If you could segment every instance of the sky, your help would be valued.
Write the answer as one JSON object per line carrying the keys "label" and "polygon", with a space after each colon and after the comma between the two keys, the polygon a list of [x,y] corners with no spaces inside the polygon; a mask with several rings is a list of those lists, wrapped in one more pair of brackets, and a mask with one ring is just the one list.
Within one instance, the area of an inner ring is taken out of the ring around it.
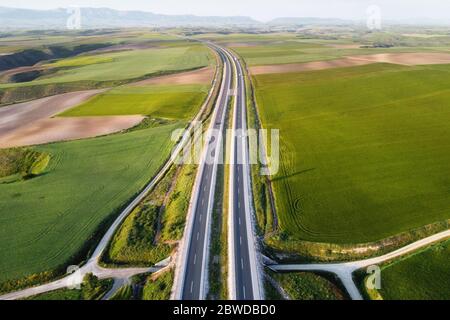
{"label": "sky", "polygon": [[93,7],[107,7],[122,10],[138,10],[164,14],[185,14],[231,16],[235,15],[252,17],[258,20],[266,21],[278,17],[325,17],[349,19],[365,19],[367,8],[371,5],[379,5],[384,19],[401,19],[418,18],[449,19],[450,11],[450,0],[94,0],[1,0],[0,6],[22,8],[43,9],[64,8],[70,6]]}

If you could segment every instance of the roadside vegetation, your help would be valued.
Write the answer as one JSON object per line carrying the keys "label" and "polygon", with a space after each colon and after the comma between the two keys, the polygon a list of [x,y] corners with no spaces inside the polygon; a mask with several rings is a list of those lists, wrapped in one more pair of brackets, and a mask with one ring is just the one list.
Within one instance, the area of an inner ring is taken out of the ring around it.
{"label": "roadside vegetation", "polygon": [[271,273],[272,277],[277,280],[279,284],[289,296],[292,300],[343,300],[347,298],[340,288],[324,277],[313,273],[301,273]]}
{"label": "roadside vegetation", "polygon": [[131,285],[125,285],[121,287],[109,300],[122,300],[120,301],[129,300],[133,300],[133,286]]}
{"label": "roadside vegetation", "polygon": [[87,274],[84,279],[80,289],[61,289],[41,294],[29,298],[26,300],[93,300],[99,300],[112,288],[113,280],[109,279],[104,280],[100,280],[92,274]]}
{"label": "roadside vegetation", "polygon": [[174,279],[174,270],[170,268],[170,270],[156,276],[152,275],[148,276],[145,284],[142,291],[142,300],[169,300]]}

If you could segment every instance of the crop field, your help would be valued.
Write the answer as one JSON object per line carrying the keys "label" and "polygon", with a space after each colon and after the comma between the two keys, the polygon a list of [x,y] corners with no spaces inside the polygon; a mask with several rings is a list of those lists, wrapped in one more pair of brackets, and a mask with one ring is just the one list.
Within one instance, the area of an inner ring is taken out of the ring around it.
{"label": "crop field", "polygon": [[[300,63],[331,60],[342,58],[347,56],[376,54],[385,53],[420,52],[438,52],[447,51],[444,40],[437,43],[430,41],[425,41],[422,37],[421,41],[413,41],[408,37],[400,37],[396,35],[382,37],[375,35],[371,36],[365,35],[337,35],[337,39],[321,39],[319,34],[306,39],[294,34],[284,33],[274,34],[257,35],[247,34],[213,35],[213,34],[200,36],[200,38],[212,39],[225,45],[236,51],[239,55],[243,57],[249,66],[255,66]],[[374,48],[369,46],[378,42],[383,42],[396,44],[390,48],[384,48],[378,47]]]}
{"label": "crop field", "polygon": [[100,54],[65,59],[57,61],[53,67],[65,67],[60,70],[48,76],[24,83],[18,83],[0,84],[0,88],[7,88],[19,86],[25,86],[46,84],[63,83],[82,81],[107,81],[133,79],[160,72],[177,71],[198,68],[210,65],[213,61],[213,57],[209,49],[199,44],[190,44],[183,42],[184,46],[172,46],[147,49],[116,52],[108,52]]}
{"label": "crop field", "polygon": [[414,255],[406,258],[384,268],[381,274],[382,280],[380,293],[384,299],[393,300],[446,300],[450,299],[450,287],[447,285],[450,278],[450,269],[448,264],[450,260],[450,241],[445,243],[439,244]]}
{"label": "crop field", "polygon": [[234,44],[230,45],[236,52],[244,58],[248,65],[266,65],[279,64],[300,63],[316,61],[339,59],[346,56],[359,55],[364,55],[386,53],[415,52],[419,50],[418,48],[409,48],[403,47],[387,49],[383,48],[376,49],[372,48],[361,48],[342,45],[341,47],[334,47],[320,43],[308,42],[301,40],[290,40],[282,42],[275,41],[246,46]]}
{"label": "crop field", "polygon": [[178,119],[189,119],[197,112],[199,107],[206,97],[209,89],[208,86],[202,85],[156,85],[152,86],[126,86],[117,88],[106,92],[97,96],[85,103],[62,114],[65,116],[89,116],[112,115],[126,115],[133,114],[148,115],[154,117]]}
{"label": "crop field", "polygon": [[450,207],[450,139],[450,111],[448,107],[450,99],[450,65],[420,66],[410,67],[386,64],[373,64],[364,66],[298,73],[261,75],[253,77],[263,126],[270,129],[280,129],[281,168],[279,173],[272,179],[281,229],[287,239],[350,244],[375,241],[431,223],[448,219]]}
{"label": "crop field", "polygon": [[51,144],[33,148],[37,151],[50,155],[50,161],[45,171],[32,179],[6,184],[0,184],[0,250],[2,254],[0,261],[0,282],[18,278],[53,269],[70,261],[93,237],[100,224],[111,218],[116,210],[122,206],[148,182],[167,157],[173,144],[169,139],[174,128],[185,126],[181,121],[148,129],[137,130],[129,133],[85,140]]}

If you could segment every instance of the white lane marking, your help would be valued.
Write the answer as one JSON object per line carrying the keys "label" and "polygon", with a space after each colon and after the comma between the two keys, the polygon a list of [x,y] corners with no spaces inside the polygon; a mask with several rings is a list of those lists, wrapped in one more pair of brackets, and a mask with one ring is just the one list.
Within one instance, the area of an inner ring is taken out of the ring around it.
{"label": "white lane marking", "polygon": [[202,220],[202,214],[200,214],[200,223]]}
{"label": "white lane marking", "polygon": [[240,210],[240,201],[238,201],[238,207]]}
{"label": "white lane marking", "polygon": [[202,198],[202,203],[201,201],[203,207],[204,203],[204,198]]}
{"label": "white lane marking", "polygon": [[195,254],[194,259],[193,265],[194,264],[195,266],[197,258],[197,254]]}
{"label": "white lane marking", "polygon": [[242,245],[242,237],[240,235],[240,245]]}
{"label": "white lane marking", "polygon": [[245,290],[245,286],[243,286],[243,294],[244,300],[246,297]]}
{"label": "white lane marking", "polygon": [[192,280],[190,288],[190,293],[194,292],[193,291],[193,286],[194,282]]}
{"label": "white lane marking", "polygon": [[241,225],[241,218],[239,216],[239,225]]}
{"label": "white lane marking", "polygon": [[237,190],[238,196],[240,193],[240,188],[238,186]]}
{"label": "white lane marking", "polygon": [[242,271],[244,268],[244,262],[242,257],[241,259],[241,265]]}
{"label": "white lane marking", "polygon": [[197,236],[197,240],[199,240],[200,233],[198,231]]}

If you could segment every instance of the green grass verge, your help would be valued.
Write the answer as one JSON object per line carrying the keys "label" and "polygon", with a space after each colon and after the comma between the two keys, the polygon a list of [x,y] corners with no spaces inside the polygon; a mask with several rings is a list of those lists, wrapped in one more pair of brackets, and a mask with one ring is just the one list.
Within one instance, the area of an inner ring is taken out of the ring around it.
{"label": "green grass verge", "polygon": [[176,173],[176,168],[172,167],[169,171],[150,193],[144,199],[128,216],[115,234],[104,255],[101,260],[108,265],[129,265],[134,266],[138,265],[147,266],[152,265],[164,259],[169,256],[173,246],[164,243],[157,239],[157,233],[160,226],[161,213],[164,209],[165,202],[167,194],[170,190],[171,185]]}
{"label": "green grass verge", "polygon": [[125,285],[120,288],[109,300],[133,300],[133,287],[130,285]]}
{"label": "green grass verge", "polygon": [[142,296],[142,300],[169,300],[172,287],[174,279],[174,270],[170,270],[160,275],[153,281],[152,276],[148,277],[143,289]]}
{"label": "green grass verge", "polygon": [[[10,281],[2,284],[1,290],[6,291],[30,283],[36,283],[43,277],[52,277],[51,273],[43,273],[57,269],[63,272],[65,263],[79,263],[86,257],[87,249],[91,248],[106,224],[110,222],[118,211],[122,207],[152,178],[169,155],[173,142],[169,141],[173,129],[185,126],[181,123],[169,125],[122,134],[84,140],[51,144],[33,148],[37,151],[50,154],[52,159],[44,173],[33,179],[9,184],[0,184],[0,209],[2,213],[2,227],[0,231],[0,249],[2,256],[0,263],[0,282]],[[13,281],[24,277],[29,277],[25,280]]]}
{"label": "green grass verge", "polygon": [[345,299],[345,296],[341,290],[334,284],[332,282],[321,276],[313,273],[272,273],[273,278],[277,280],[281,286],[293,300],[341,300]]}
{"label": "green grass verge", "polygon": [[450,140],[445,138],[450,135],[448,103],[450,99],[450,66],[420,67],[410,67],[376,64],[368,66],[301,73],[255,76],[254,80],[263,126],[270,129],[280,129],[281,141],[281,170],[272,180],[283,240],[304,240],[316,242],[347,243],[358,243],[375,241],[434,222],[448,220],[450,176]]}
{"label": "green grass verge", "polygon": [[176,182],[170,195],[162,218],[161,241],[172,241],[180,240],[183,234],[187,212],[189,205],[192,190],[197,170],[197,165],[183,165],[178,175]]}

